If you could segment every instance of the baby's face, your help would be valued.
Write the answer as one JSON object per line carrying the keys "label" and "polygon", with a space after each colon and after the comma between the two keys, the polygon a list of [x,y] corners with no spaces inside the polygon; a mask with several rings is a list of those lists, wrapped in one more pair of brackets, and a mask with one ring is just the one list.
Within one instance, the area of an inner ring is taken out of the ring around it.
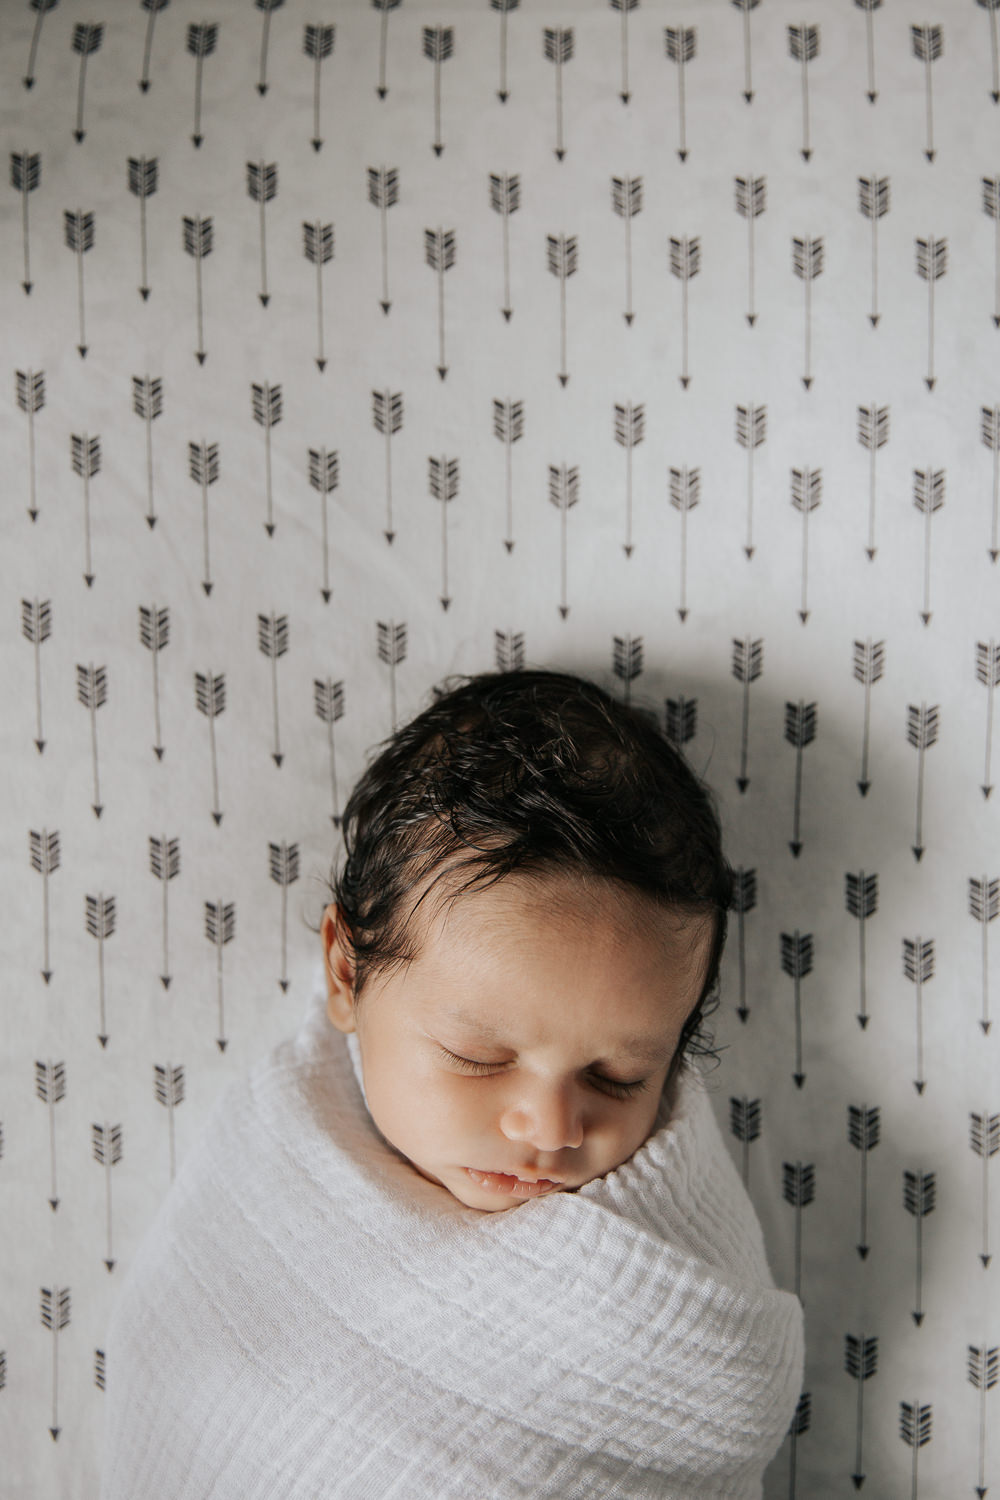
{"label": "baby's face", "polygon": [[465,895],[428,922],[420,953],[408,967],[369,980],[356,1015],[350,990],[350,966],[335,937],[332,907],[323,918],[331,1021],[343,1031],[357,1030],[369,1109],[381,1133],[425,1178],[444,1187],[467,1206],[484,1211],[504,1210],[541,1193],[572,1190],[624,1163],[649,1136],[683,1024],[700,995],[711,946],[711,922],[643,908],[643,920],[597,881],[588,889],[566,881],[531,882],[511,877],[486,890]]}

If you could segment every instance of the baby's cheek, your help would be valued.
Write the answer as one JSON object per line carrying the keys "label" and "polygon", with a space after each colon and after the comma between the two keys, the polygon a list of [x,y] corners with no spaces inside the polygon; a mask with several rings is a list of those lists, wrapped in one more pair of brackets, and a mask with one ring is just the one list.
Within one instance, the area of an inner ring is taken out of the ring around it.
{"label": "baby's cheek", "polygon": [[468,1081],[438,1074],[429,1076],[410,1102],[410,1129],[425,1140],[446,1146],[453,1137],[458,1140],[471,1124],[484,1119],[486,1111],[483,1099],[476,1097],[475,1091],[460,1086]]}
{"label": "baby's cheek", "polygon": [[628,1159],[648,1140],[654,1128],[659,1106],[659,1098],[646,1099],[644,1096],[641,1105],[637,1105],[629,1120],[623,1123],[620,1134],[619,1157],[617,1165]]}

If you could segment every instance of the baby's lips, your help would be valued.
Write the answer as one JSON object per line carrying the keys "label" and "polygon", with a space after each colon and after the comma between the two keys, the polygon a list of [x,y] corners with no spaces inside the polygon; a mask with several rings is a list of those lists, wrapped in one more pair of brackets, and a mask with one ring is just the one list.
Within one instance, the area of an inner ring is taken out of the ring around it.
{"label": "baby's lips", "polygon": [[560,1187],[560,1183],[545,1178],[532,1181],[521,1179],[512,1174],[479,1171],[471,1168],[466,1168],[467,1173],[477,1185],[494,1191],[505,1192],[518,1197],[533,1197]]}

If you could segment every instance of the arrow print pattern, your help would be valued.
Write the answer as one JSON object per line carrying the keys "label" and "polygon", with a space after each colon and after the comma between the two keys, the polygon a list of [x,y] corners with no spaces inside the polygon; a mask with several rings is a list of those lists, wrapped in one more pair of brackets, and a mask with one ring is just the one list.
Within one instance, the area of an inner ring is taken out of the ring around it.
{"label": "arrow print pattern", "polygon": [[[17,1163],[13,1208],[40,1182],[59,1226],[54,1259],[12,1288],[29,1308],[44,1289],[51,1344],[0,1362],[28,1486],[90,1487],[80,1380],[106,1385],[102,1349],[85,1375],[60,1338],[101,1314],[85,1262],[103,1259],[112,1289],[143,1224],[142,1180],[166,1187],[217,1084],[264,1039],[286,1034],[312,972],[311,898],[368,750],[409,719],[445,673],[558,664],[585,672],[649,718],[717,793],[734,876],[717,1020],[727,1073],[712,1103],[761,1218],[779,1280],[805,1290],[810,1373],[765,1495],[857,1489],[929,1495],[996,1488],[996,1032],[997,840],[993,740],[1000,657],[994,593],[1000,545],[1000,160],[995,151],[1000,0],[904,13],[880,0],[822,0],[806,11],[735,0],[711,19],[683,1],[603,0],[536,15],[520,0],[434,11],[429,0],[387,0],[298,14],[278,0],[225,0],[181,16],[170,0],[100,10],[27,0],[0,17],[0,44],[22,82],[0,105],[8,136],[4,224],[8,417],[0,433],[7,485],[8,767],[13,845],[4,906],[19,944],[4,1004],[15,1074],[39,1067],[48,1136],[24,1130],[24,1089],[0,1103],[0,1162]],[[60,1396],[48,1417],[72,1478],[31,1458],[32,1399],[44,1375]],[[135,1075],[161,1129],[142,1130],[121,1079]],[[66,1155],[82,1151],[103,1170],[69,1194]],[[68,1078],[85,1117],[86,1143],[61,1107]],[[261,974],[277,976],[266,1011],[251,1011]]]}

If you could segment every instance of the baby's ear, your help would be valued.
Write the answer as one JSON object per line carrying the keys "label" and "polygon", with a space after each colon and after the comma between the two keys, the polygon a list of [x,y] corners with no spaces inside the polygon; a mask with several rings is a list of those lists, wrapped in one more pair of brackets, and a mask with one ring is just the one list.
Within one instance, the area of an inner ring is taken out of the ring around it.
{"label": "baby's ear", "polygon": [[332,1025],[344,1032],[355,1031],[354,995],[353,991],[354,975],[354,964],[340,938],[338,930],[338,909],[334,903],[325,908],[320,929],[324,952],[325,969],[328,991],[327,1013]]}

